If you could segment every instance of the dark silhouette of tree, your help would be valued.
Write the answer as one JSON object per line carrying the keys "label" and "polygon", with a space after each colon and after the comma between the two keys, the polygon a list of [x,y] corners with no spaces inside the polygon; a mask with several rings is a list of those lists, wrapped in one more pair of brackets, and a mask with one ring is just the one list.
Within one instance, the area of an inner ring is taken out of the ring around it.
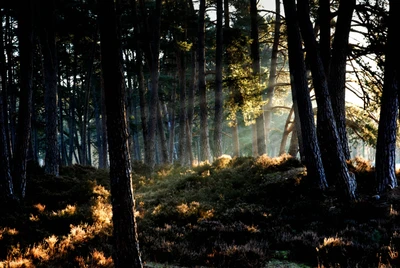
{"label": "dark silhouette of tree", "polygon": [[18,4],[18,34],[19,40],[20,70],[20,92],[18,116],[17,136],[16,139],[15,151],[13,159],[13,175],[14,189],[19,198],[24,198],[26,191],[27,167],[27,160],[29,145],[31,130],[32,100],[32,86],[33,66],[34,36],[33,32],[34,18],[33,1],[24,1]]}
{"label": "dark silhouette of tree", "polygon": [[110,0],[98,1],[100,38],[101,42],[101,64],[103,72],[107,117],[107,124],[110,165],[111,194],[113,218],[113,235],[115,248],[113,256],[115,267],[143,267],[138,241],[136,221],[134,214],[135,204],[133,193],[131,175],[131,165],[128,141],[128,130],[126,116],[126,92],[121,60],[122,56],[120,40],[118,35],[117,26],[117,19],[115,10],[114,1]]}
{"label": "dark silhouette of tree", "polygon": [[43,63],[45,87],[45,101],[46,131],[46,144],[45,167],[45,173],[58,176],[59,172],[59,160],[58,139],[57,135],[58,131],[58,112],[57,114],[58,103],[57,99],[58,95],[58,90],[57,86],[58,80],[58,61],[56,53],[56,31],[55,27],[56,23],[55,6],[55,2],[52,0],[42,1],[38,3],[39,7],[38,9],[40,13],[38,17],[38,22],[40,34],[40,42],[43,59]]}
{"label": "dark silhouette of tree", "polygon": [[301,38],[300,34],[295,0],[283,0],[284,7],[285,11],[287,31],[289,59],[289,66],[291,74],[291,83],[293,103],[297,104],[293,109],[298,109],[299,119],[301,123],[301,134],[303,138],[304,145],[304,161],[307,168],[307,173],[311,178],[315,178],[316,182],[320,189],[325,190],[328,186],[326,179],[319,146],[317,141],[317,137],[314,120],[314,115],[308,88],[305,62],[302,47]]}
{"label": "dark silhouette of tree", "polygon": [[396,140],[397,126],[399,103],[399,72],[398,61],[400,58],[400,52],[398,51],[397,44],[396,33],[399,21],[398,16],[400,9],[400,5],[398,1],[389,1],[390,6],[389,9],[388,29],[386,47],[384,75],[384,82],[381,103],[381,108],[378,131],[378,135],[376,149],[376,177],[378,184],[378,193],[385,193],[386,191],[397,187],[397,180],[395,172],[395,162]]}
{"label": "dark silhouette of tree", "polygon": [[340,1],[334,37],[332,44],[330,64],[328,70],[328,79],[329,93],[331,97],[331,101],[337,129],[345,159],[350,159],[350,153],[347,136],[346,127],[345,94],[346,96],[346,68],[349,43],[349,35],[351,26],[351,22],[356,3],[355,0]]}
{"label": "dark silhouette of tree", "polygon": [[300,30],[303,38],[312,75],[315,94],[318,107],[317,114],[317,125],[318,135],[325,171],[328,176],[328,183],[340,185],[339,189],[344,192],[344,196],[350,199],[355,199],[356,182],[353,174],[349,173],[343,149],[337,129],[330,97],[328,85],[323,64],[319,52],[312,27],[309,15],[309,5],[308,0],[300,0],[297,5]]}

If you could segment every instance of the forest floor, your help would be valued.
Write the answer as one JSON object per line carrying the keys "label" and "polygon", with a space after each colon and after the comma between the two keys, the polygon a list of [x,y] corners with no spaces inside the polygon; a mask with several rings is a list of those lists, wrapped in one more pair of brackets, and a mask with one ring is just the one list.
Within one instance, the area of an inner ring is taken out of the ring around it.
{"label": "forest floor", "polygon": [[[374,197],[374,170],[368,162],[358,158],[349,162],[349,167],[356,175],[358,186],[358,200],[354,202],[340,201],[333,190],[322,194],[316,187],[312,178],[308,177],[304,168],[298,161],[287,156],[272,158],[264,156],[257,158],[222,158],[211,164],[206,164],[190,169],[174,166],[160,166],[152,175],[144,164],[133,163],[133,179],[136,202],[136,216],[143,262],[148,268],[175,267],[368,267],[400,267],[400,189],[396,189],[378,199]],[[22,204],[3,201],[0,210],[0,267],[112,267],[112,226],[108,171],[77,165],[61,169],[59,177],[45,176],[41,167],[30,167],[26,198]]]}

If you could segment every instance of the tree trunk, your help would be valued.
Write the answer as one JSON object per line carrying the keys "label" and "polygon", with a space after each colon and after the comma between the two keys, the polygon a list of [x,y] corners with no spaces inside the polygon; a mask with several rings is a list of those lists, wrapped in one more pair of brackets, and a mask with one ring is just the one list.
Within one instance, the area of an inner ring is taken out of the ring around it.
{"label": "tree trunk", "polygon": [[199,12],[198,31],[198,41],[197,45],[198,53],[198,84],[199,92],[200,114],[200,147],[201,151],[200,156],[200,161],[206,161],[211,162],[210,148],[209,141],[208,121],[207,96],[205,74],[205,0],[200,0]]}
{"label": "tree trunk", "polygon": [[[179,141],[186,141],[186,129],[187,117],[186,96],[186,58],[183,51],[178,48],[176,52],[176,56],[178,72],[179,82],[179,102],[180,100],[179,107]],[[183,166],[187,164],[186,146],[186,142],[178,142],[178,162]]]}
{"label": "tree trunk", "polygon": [[161,105],[162,105],[160,101],[157,102],[158,105],[157,110],[157,126],[158,130],[157,132],[159,139],[159,144],[161,156],[161,161],[159,161],[163,164],[169,164],[169,155],[168,150],[167,141],[164,129],[163,120],[163,116],[161,112]]}
{"label": "tree trunk", "polygon": [[[4,135],[6,146],[7,151],[6,152],[8,156],[8,160],[9,162],[11,155],[12,157],[11,150],[10,131],[9,127],[8,112],[8,93],[7,72],[6,59],[5,54],[4,45],[7,41],[8,33],[7,27],[5,33],[3,41],[3,26],[1,23],[0,28],[0,65],[1,87],[1,94],[0,98],[2,98],[2,106]],[[3,13],[0,9],[0,19],[3,20]],[[8,65],[11,65],[11,61],[8,57]],[[7,19],[6,24],[7,26]]]}
{"label": "tree trunk", "polygon": [[190,86],[188,87],[188,91],[187,120],[187,131],[186,152],[190,161],[190,166],[193,166],[194,160],[193,150],[192,146],[193,138],[192,131],[193,127],[194,107],[194,103],[196,83],[196,76],[197,72],[196,68],[197,64],[196,57],[196,51],[194,47],[193,46],[191,53],[191,75]]}
{"label": "tree trunk", "polygon": [[278,49],[280,38],[281,17],[280,6],[280,0],[275,0],[276,9],[275,20],[274,34],[274,38],[271,55],[271,60],[270,67],[268,84],[266,96],[266,104],[264,108],[265,109],[264,113],[265,127],[266,143],[269,147],[269,137],[271,126],[272,108],[272,104],[275,91],[275,87],[277,79],[277,67]]}
{"label": "tree trunk", "polygon": [[353,14],[356,4],[356,0],[348,0],[344,1],[340,1],[334,39],[332,45],[332,57],[330,63],[328,84],[329,88],[329,93],[331,97],[331,101],[337,129],[344,155],[347,160],[350,159],[350,153],[347,136],[346,125],[345,95],[346,89],[346,68],[349,43],[349,36]]}
{"label": "tree trunk", "polygon": [[[3,28],[1,22],[0,27],[0,70],[1,82],[0,111],[0,157],[2,160],[0,163],[0,181],[1,193],[8,198],[14,198],[14,192],[12,179],[10,166],[9,149],[9,140],[7,137],[7,133],[8,129],[7,125],[8,123],[6,119],[7,111],[7,100],[6,96],[7,88],[7,78],[6,71],[4,50],[3,41]],[[3,17],[0,9],[0,18],[2,22]]]}
{"label": "tree trunk", "polygon": [[294,125],[291,119],[294,111],[293,107],[290,111],[285,124],[284,130],[282,136],[279,153],[279,155],[282,155],[286,153],[286,146],[288,137],[291,131],[292,132],[294,128]]}
{"label": "tree trunk", "polygon": [[33,43],[33,23],[34,19],[33,12],[33,1],[28,1],[26,2],[21,2],[18,10],[19,50],[21,75],[19,107],[16,146],[13,162],[14,166],[13,178],[14,188],[19,198],[24,198],[26,189],[27,167],[27,159],[31,130],[32,95],[33,59],[34,44]]}
{"label": "tree trunk", "polygon": [[[9,154],[12,159],[15,150],[16,136],[16,87],[14,84],[14,77],[13,66],[17,65],[15,64],[14,60],[13,51],[13,40],[14,38],[12,26],[13,25],[12,18],[7,11],[6,18],[6,24],[5,28],[6,30],[6,40],[7,42],[6,49],[8,68],[7,67],[8,79],[7,92],[10,99],[8,116],[9,118],[8,132],[6,133],[9,139]],[[7,117],[7,112],[3,115]],[[8,101],[4,100],[5,104]]]}
{"label": "tree trunk", "polygon": [[222,148],[222,134],[223,112],[223,93],[222,91],[223,51],[223,0],[217,0],[217,14],[216,37],[216,61],[215,88],[215,92],[214,131],[214,144],[213,153],[215,159],[223,154]]}
{"label": "tree trunk", "polygon": [[311,178],[315,178],[316,183],[321,190],[325,190],[328,186],[325,175],[325,173],[321,158],[320,150],[317,141],[317,137],[314,120],[314,114],[312,109],[312,105],[309,93],[306,75],[306,71],[298,22],[297,17],[295,0],[283,0],[287,24],[288,38],[289,65],[290,71],[292,94],[293,102],[295,106],[295,114],[297,108],[301,125],[301,133],[304,143],[304,161],[307,168],[307,173]]}
{"label": "tree trunk", "polygon": [[298,7],[299,20],[301,33],[304,40],[306,51],[310,61],[312,75],[315,94],[318,107],[317,116],[317,127],[320,146],[325,170],[328,175],[328,182],[333,184],[338,183],[341,187],[340,191],[343,191],[345,197],[351,200],[355,199],[356,182],[353,174],[349,173],[343,149],[337,129],[326,78],[323,65],[317,46],[309,16],[309,9],[308,0],[299,0]]}
{"label": "tree trunk", "polygon": [[[261,82],[260,81],[260,76],[261,72],[260,69],[260,58],[259,45],[258,26],[257,17],[258,13],[257,6],[257,0],[250,0],[250,5],[251,27],[251,37],[252,41],[251,46],[251,55],[252,63],[253,75],[257,77],[257,83]],[[257,150],[256,155],[261,155],[266,154],[266,141],[264,119],[264,114],[262,111],[256,119],[257,146]]]}
{"label": "tree trunk", "polygon": [[46,1],[43,3],[39,3],[40,15],[40,40],[43,59],[45,87],[45,120],[46,124],[45,131],[46,143],[45,166],[45,173],[58,176],[59,172],[59,161],[58,136],[58,116],[57,118],[58,96],[58,62],[56,52],[56,37],[55,26],[56,20],[55,9],[55,5],[54,1]]}
{"label": "tree trunk", "polygon": [[76,45],[77,41],[75,39],[74,46],[74,51],[73,72],[73,83],[72,90],[70,98],[70,113],[69,134],[69,155],[70,163],[68,164],[72,165],[73,163],[73,157],[75,150],[74,142],[75,138],[76,128],[76,120],[75,115],[76,113],[75,109],[76,103],[76,99],[77,77],[77,54]]}
{"label": "tree trunk", "polygon": [[397,65],[400,58],[400,53],[397,48],[396,33],[399,21],[398,16],[400,9],[400,4],[396,1],[390,1],[388,33],[386,49],[384,72],[384,83],[381,101],[381,108],[376,149],[376,179],[378,183],[378,193],[384,193],[389,190],[397,187],[397,182],[395,168],[396,134],[397,130],[397,123],[399,104],[398,86],[399,84],[399,68]]}
{"label": "tree trunk", "polygon": [[108,146],[107,127],[107,117],[105,101],[105,90],[104,85],[103,78],[101,78],[101,106],[102,122],[102,126],[101,130],[102,134],[102,150],[103,156],[102,158],[103,162],[101,166],[103,167],[101,168],[108,168]]}
{"label": "tree trunk", "polygon": [[135,204],[133,193],[131,175],[131,164],[128,143],[126,116],[125,97],[126,92],[121,60],[121,46],[117,32],[117,27],[114,1],[110,0],[105,0],[98,3],[102,61],[101,62],[103,73],[107,118],[108,139],[110,160],[111,198],[113,214],[113,235],[115,247],[113,257],[115,267],[143,267],[139,246],[136,221],[134,214]]}

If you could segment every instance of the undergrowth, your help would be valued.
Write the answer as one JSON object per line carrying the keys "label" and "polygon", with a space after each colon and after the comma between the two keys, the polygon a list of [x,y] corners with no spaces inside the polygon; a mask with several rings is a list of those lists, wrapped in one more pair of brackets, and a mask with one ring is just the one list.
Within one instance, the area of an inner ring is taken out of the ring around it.
{"label": "undergrowth", "polygon": [[[374,168],[366,161],[358,157],[348,162],[349,168],[356,175],[358,187],[358,201],[350,203],[341,202],[332,192],[322,193],[317,190],[300,162],[289,156],[285,155],[277,158],[262,156],[257,158],[245,157],[237,158],[223,157],[211,163],[206,163],[190,169],[176,165],[160,166],[153,172],[141,162],[133,163],[133,180],[136,202],[136,213],[142,257],[146,267],[367,267],[398,267],[400,263],[398,255],[400,244],[400,224],[399,220],[400,190],[396,189],[378,199],[375,195]],[[4,203],[0,208],[0,267],[113,267],[112,257],[112,221],[108,171],[77,165],[62,168],[59,177],[45,176],[41,167],[30,168],[26,200],[22,203]]]}

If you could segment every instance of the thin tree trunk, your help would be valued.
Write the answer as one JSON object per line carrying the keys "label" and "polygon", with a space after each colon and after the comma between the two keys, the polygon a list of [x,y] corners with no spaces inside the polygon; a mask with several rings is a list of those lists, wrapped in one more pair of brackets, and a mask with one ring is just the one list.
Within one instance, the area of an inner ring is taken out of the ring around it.
{"label": "thin tree trunk", "polygon": [[133,194],[131,172],[131,164],[127,136],[125,97],[126,92],[121,60],[121,46],[117,32],[116,13],[115,15],[114,1],[110,0],[98,1],[99,13],[99,21],[101,41],[102,67],[104,80],[105,98],[106,102],[108,139],[110,159],[110,172],[113,219],[114,254],[113,257],[115,268],[138,267],[143,267],[139,245],[135,215],[135,200]]}
{"label": "thin tree trunk", "polygon": [[199,12],[198,31],[198,41],[197,45],[198,53],[198,81],[200,113],[200,146],[201,152],[200,157],[200,161],[206,161],[211,162],[211,158],[209,140],[208,120],[207,97],[206,87],[205,72],[205,0],[200,0]]}
{"label": "thin tree trunk", "polygon": [[[6,34],[8,34],[8,39],[6,39],[7,42],[6,51],[8,63],[8,67],[7,71],[8,75],[8,82],[7,91],[10,97],[9,110],[8,114],[9,120],[9,132],[5,134],[9,137],[9,154],[12,159],[15,150],[16,136],[16,87],[14,84],[14,77],[13,66],[15,66],[13,53],[13,41],[14,37],[12,33],[14,32],[12,28],[12,18],[7,11],[6,18]],[[7,113],[4,114],[6,117]]]}
{"label": "thin tree trunk", "polygon": [[193,136],[192,131],[193,127],[194,107],[194,98],[197,79],[197,70],[196,65],[197,67],[196,55],[196,51],[193,47],[191,53],[191,75],[190,86],[188,87],[188,91],[187,120],[187,133],[186,150],[188,157],[190,161],[190,166],[193,166],[194,161],[193,146],[192,147],[193,141]]}
{"label": "thin tree trunk", "polygon": [[223,50],[223,0],[217,0],[217,14],[216,37],[216,61],[215,88],[215,92],[214,131],[214,147],[213,145],[214,158],[221,156],[223,152],[222,149],[222,134],[223,112],[223,95],[222,90]]}
{"label": "thin tree trunk", "polygon": [[[251,46],[251,54],[253,74],[257,79],[257,83],[261,82],[260,81],[260,76],[261,72],[260,67],[260,58],[259,45],[258,26],[257,17],[258,13],[257,6],[257,0],[250,0],[250,5],[251,27],[251,37],[252,41]],[[266,154],[266,140],[264,120],[264,112],[261,112],[259,116],[256,119],[257,146],[256,156]]]}
{"label": "thin tree trunk", "polygon": [[[178,47],[178,51],[176,51],[177,65],[178,69],[179,85],[179,98],[180,102],[179,111],[179,141],[186,141],[186,126],[187,116],[186,97],[186,58],[183,51],[182,52]],[[187,164],[186,151],[186,146],[185,142],[178,142],[178,159],[179,163],[183,166]]]}
{"label": "thin tree trunk", "polygon": [[97,31],[94,35],[94,40],[92,44],[92,47],[90,56],[88,60],[88,66],[85,84],[85,96],[83,114],[83,118],[81,136],[82,156],[81,161],[82,159],[82,165],[88,165],[87,161],[89,157],[88,153],[89,147],[88,149],[89,144],[87,144],[87,138],[89,115],[89,103],[91,95],[91,86],[92,70],[95,54],[96,47]]}
{"label": "thin tree trunk", "polygon": [[56,52],[55,13],[55,4],[52,0],[45,3],[39,4],[41,14],[40,15],[41,28],[40,35],[41,47],[43,58],[44,75],[45,85],[45,117],[46,127],[45,126],[46,139],[45,173],[58,176],[59,172],[59,161],[58,134],[58,115],[57,111],[58,103],[58,89],[57,85],[58,79],[58,64]]}
{"label": "thin tree trunk", "polygon": [[[74,164],[73,163],[73,157],[75,150],[74,142],[75,138],[76,128],[76,120],[75,116],[76,112],[75,109],[76,103],[76,99],[75,94],[76,96],[77,82],[77,52],[76,47],[75,45],[74,47],[74,51],[73,72],[73,83],[72,90],[70,98],[70,116],[69,143],[69,158],[71,162],[70,165]],[[74,43],[76,45],[76,39]]]}
{"label": "thin tree trunk", "polygon": [[102,152],[103,154],[102,161],[103,159],[102,168],[108,168],[109,164],[108,163],[108,149],[107,122],[107,117],[105,101],[105,92],[103,78],[101,78],[101,93],[100,91],[101,96],[101,100],[102,128],[101,127],[102,135]]}
{"label": "thin tree trunk", "polygon": [[398,13],[400,10],[400,6],[398,2],[394,1],[390,1],[388,34],[386,46],[384,81],[383,90],[381,100],[381,108],[376,149],[376,179],[378,183],[377,187],[380,194],[397,187],[397,181],[395,169],[396,136],[397,132],[397,124],[399,105],[399,68],[397,65],[400,58],[400,54],[397,47],[397,41],[396,39],[398,23]]}
{"label": "thin tree trunk", "polygon": [[285,124],[283,133],[280,146],[279,155],[282,155],[286,153],[286,146],[288,137],[291,131],[292,132],[294,128],[294,125],[291,119],[293,115],[294,110],[293,107],[290,111],[286,121]]}
{"label": "thin tree trunk", "polygon": [[275,91],[275,87],[277,80],[277,69],[278,47],[280,39],[281,16],[280,7],[280,0],[275,0],[276,10],[275,17],[274,38],[271,55],[271,60],[270,67],[268,84],[266,96],[266,104],[264,108],[265,109],[264,113],[265,127],[266,143],[269,147],[269,136],[271,128],[272,107],[273,99]]}
{"label": "thin tree trunk", "polygon": [[[9,143],[9,139],[7,134],[8,128],[8,120],[6,120],[7,110],[7,78],[6,71],[4,50],[3,41],[3,28],[1,22],[0,26],[0,67],[1,85],[0,108],[0,157],[2,160],[0,164],[0,181],[1,193],[5,195],[8,198],[14,198],[14,192],[12,179],[10,166]],[[0,18],[2,22],[3,19],[2,13],[0,9]]]}
{"label": "thin tree trunk", "polygon": [[161,103],[162,102],[158,101],[157,118],[157,124],[158,132],[161,157],[161,161],[159,161],[163,164],[169,164],[169,157],[168,150],[167,141],[164,129],[163,122],[163,116],[161,112]]}
{"label": "thin tree trunk", "polygon": [[148,110],[148,104],[146,98],[146,91],[143,72],[143,55],[142,50],[139,44],[139,40],[140,28],[137,14],[138,10],[137,9],[136,0],[131,0],[132,12],[134,31],[134,35],[136,36],[135,41],[135,48],[136,56],[135,69],[138,81],[139,100],[141,116],[141,120],[142,132],[144,147],[144,156],[145,162],[149,161],[150,157],[150,144],[148,139],[149,135],[148,130],[148,117],[149,119]]}
{"label": "thin tree trunk", "polygon": [[33,59],[34,44],[33,43],[33,4],[30,0],[20,4],[18,12],[19,45],[21,76],[19,107],[17,137],[15,151],[13,162],[14,166],[13,178],[14,188],[19,198],[24,198],[26,190],[27,166],[27,159],[31,130],[32,95]]}

